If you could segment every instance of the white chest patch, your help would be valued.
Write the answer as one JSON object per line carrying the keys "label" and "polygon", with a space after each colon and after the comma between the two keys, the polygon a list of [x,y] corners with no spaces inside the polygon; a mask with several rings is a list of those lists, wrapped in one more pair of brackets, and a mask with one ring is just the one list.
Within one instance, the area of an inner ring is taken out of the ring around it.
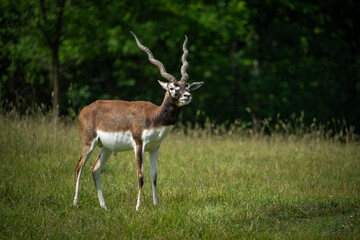
{"label": "white chest patch", "polygon": [[172,130],[173,126],[174,125],[170,125],[165,127],[153,129],[148,129],[143,131],[142,136],[143,143],[145,147],[145,151],[150,151],[150,152],[154,150],[159,146],[166,135]]}
{"label": "white chest patch", "polygon": [[135,145],[131,132],[129,130],[124,132],[106,132],[99,130],[97,130],[97,135],[104,147],[114,152],[126,151],[134,149]]}

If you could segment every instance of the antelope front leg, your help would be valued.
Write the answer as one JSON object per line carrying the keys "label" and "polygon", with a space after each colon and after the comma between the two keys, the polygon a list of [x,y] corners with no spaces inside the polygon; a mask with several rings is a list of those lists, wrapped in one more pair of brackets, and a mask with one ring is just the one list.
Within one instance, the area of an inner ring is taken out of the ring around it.
{"label": "antelope front leg", "polygon": [[140,207],[141,201],[142,188],[144,183],[144,172],[143,163],[144,153],[143,144],[137,144],[135,149],[135,153],[137,165],[138,186],[138,195],[137,200],[136,211],[138,211]]}
{"label": "antelope front leg", "polygon": [[150,166],[151,176],[152,185],[153,195],[153,201],[155,206],[159,205],[158,204],[157,191],[157,185],[156,187],[157,181],[157,161],[159,150],[159,146],[158,148],[154,150],[155,151],[149,153]]}

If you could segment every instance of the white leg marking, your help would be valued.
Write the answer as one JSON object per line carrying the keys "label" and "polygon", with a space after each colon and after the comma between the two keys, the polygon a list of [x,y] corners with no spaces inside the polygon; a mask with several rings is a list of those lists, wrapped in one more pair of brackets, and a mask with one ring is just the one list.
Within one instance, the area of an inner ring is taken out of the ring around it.
{"label": "white leg marking", "polygon": [[103,195],[100,180],[101,170],[106,161],[108,160],[112,153],[112,151],[102,147],[99,154],[99,158],[95,164],[95,165],[92,171],[95,175],[95,183],[97,190],[99,202],[101,207],[105,209],[107,209],[107,208]]}
{"label": "white leg marking", "polygon": [[142,154],[142,168],[143,180],[144,178],[143,183],[145,182],[145,178],[144,165],[144,159],[145,155],[144,157],[145,153],[145,146],[143,143]]}
{"label": "white leg marking", "polygon": [[[142,191],[142,187],[141,189],[139,185],[138,194],[137,203],[136,207],[136,211],[138,211],[140,209],[141,199]],[[145,146],[143,143],[142,150],[142,157],[141,161],[142,161],[141,167],[141,171],[143,175],[143,180],[144,178],[144,154]],[[136,157],[137,149],[136,145],[134,148],[135,152],[135,159]]]}
{"label": "white leg marking", "polygon": [[153,201],[155,206],[159,205],[158,204],[157,191],[156,183],[157,173],[157,160],[160,146],[153,151],[149,153],[150,167],[151,174],[151,178],[153,194]]}
{"label": "white leg marking", "polygon": [[136,210],[137,212],[140,208],[141,199],[141,195],[142,193],[140,189],[138,191],[138,196],[137,201]]}
{"label": "white leg marking", "polygon": [[74,198],[73,205],[78,206],[78,198],[79,188],[80,180],[82,173],[83,168],[93,151],[98,141],[98,138],[96,138],[93,142],[91,147],[88,153],[86,153],[86,154],[83,161],[77,178],[76,181],[75,195]]}

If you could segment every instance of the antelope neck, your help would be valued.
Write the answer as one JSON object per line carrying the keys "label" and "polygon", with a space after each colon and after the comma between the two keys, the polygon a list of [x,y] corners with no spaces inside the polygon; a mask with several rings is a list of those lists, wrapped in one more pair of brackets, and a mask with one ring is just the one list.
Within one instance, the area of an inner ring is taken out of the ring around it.
{"label": "antelope neck", "polygon": [[156,126],[165,126],[174,125],[176,122],[179,114],[181,110],[181,107],[178,107],[174,101],[173,101],[168,92],[166,92],[164,99],[161,106],[158,107],[154,121]]}

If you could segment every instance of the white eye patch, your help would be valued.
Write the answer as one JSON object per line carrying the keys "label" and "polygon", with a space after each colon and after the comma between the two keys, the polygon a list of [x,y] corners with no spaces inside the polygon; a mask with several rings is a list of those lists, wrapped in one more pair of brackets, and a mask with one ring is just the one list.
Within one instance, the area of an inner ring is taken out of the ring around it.
{"label": "white eye patch", "polygon": [[169,91],[171,95],[175,95],[175,92],[179,90],[181,88],[177,86],[176,86],[172,83],[170,83],[169,86]]}

